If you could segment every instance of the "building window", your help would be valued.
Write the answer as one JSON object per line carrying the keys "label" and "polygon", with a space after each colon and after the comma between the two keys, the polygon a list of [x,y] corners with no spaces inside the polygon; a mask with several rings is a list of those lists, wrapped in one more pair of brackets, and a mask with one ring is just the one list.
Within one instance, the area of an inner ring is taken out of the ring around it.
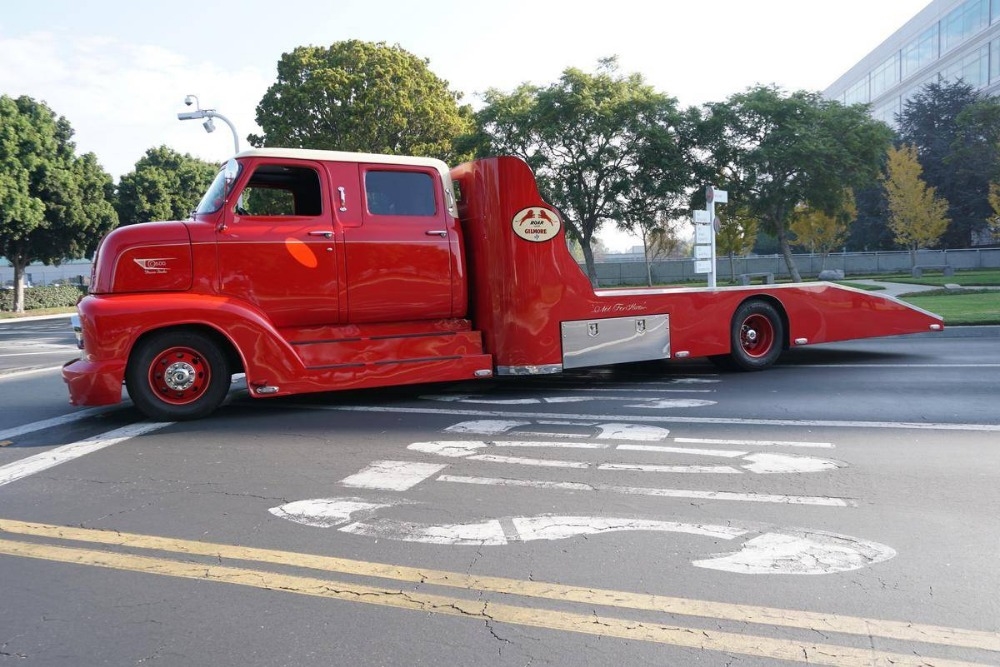
{"label": "building window", "polygon": [[942,54],[956,47],[988,25],[989,21],[990,0],[968,0],[945,16],[941,22],[941,44]]}
{"label": "building window", "polygon": [[871,99],[876,99],[882,94],[899,82],[899,53],[894,53],[890,58],[874,69],[871,75]]}
{"label": "building window", "polygon": [[991,23],[996,23],[994,22],[1000,21],[1000,0],[991,0],[991,8],[990,13],[991,19]]}
{"label": "building window", "polygon": [[866,76],[847,89],[844,94],[844,104],[848,106],[856,104],[865,104],[870,101],[869,90],[869,78]]}
{"label": "building window", "polygon": [[[989,43],[990,55],[990,82],[992,83],[1000,80],[1000,38],[996,38]],[[996,2],[1000,2],[1000,0],[995,0]]]}
{"label": "building window", "polygon": [[961,80],[975,88],[985,87],[989,80],[989,44],[984,46],[961,58],[941,71],[941,80],[950,83]]}
{"label": "building window", "polygon": [[918,36],[915,40],[904,46],[901,52],[902,68],[902,74],[904,78],[918,71],[936,60],[939,54],[938,46],[939,34],[938,23],[936,23]]}
{"label": "building window", "polygon": [[885,123],[891,127],[896,127],[896,117],[901,111],[901,101],[899,96],[895,96],[871,110],[872,117]]}

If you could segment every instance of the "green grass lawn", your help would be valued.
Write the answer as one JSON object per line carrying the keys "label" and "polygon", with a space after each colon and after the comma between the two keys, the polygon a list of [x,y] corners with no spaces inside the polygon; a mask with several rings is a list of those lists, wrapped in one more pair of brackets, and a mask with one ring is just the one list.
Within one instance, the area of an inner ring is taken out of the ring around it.
{"label": "green grass lawn", "polygon": [[1000,325],[1000,290],[936,290],[913,294],[903,294],[900,299],[920,308],[933,312],[943,317],[946,325]]}

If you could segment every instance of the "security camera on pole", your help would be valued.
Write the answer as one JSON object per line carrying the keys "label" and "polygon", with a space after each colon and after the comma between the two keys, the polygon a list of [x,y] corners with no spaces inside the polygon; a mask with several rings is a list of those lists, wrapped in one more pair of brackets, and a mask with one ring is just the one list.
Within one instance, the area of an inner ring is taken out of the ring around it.
{"label": "security camera on pole", "polygon": [[719,190],[710,185],[706,189],[706,209],[693,211],[693,221],[695,225],[695,244],[694,249],[695,263],[694,274],[708,274],[708,288],[716,288],[716,235],[720,228],[720,223],[715,214],[715,205],[728,203],[728,191]]}

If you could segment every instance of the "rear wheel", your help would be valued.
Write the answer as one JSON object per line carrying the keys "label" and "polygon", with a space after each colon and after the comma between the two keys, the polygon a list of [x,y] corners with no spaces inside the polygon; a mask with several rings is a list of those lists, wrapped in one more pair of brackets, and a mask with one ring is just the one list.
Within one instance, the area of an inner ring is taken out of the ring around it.
{"label": "rear wheel", "polygon": [[729,364],[740,370],[761,370],[774,364],[782,352],[784,337],[784,328],[782,320],[776,308],[766,301],[752,300],[741,305],[734,314],[731,326],[731,353],[728,358]]}
{"label": "rear wheel", "polygon": [[130,358],[125,374],[128,393],[138,409],[153,420],[170,421],[197,419],[208,415],[220,405],[227,395],[231,379],[224,354],[209,336],[195,331],[165,331],[151,336],[137,345]]}

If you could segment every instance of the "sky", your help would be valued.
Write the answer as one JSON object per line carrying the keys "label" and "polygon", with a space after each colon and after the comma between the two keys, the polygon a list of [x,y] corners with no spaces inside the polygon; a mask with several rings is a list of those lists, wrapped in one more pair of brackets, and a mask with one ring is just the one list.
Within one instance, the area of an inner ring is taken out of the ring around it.
{"label": "sky", "polygon": [[[681,107],[720,101],[755,84],[774,84],[785,90],[823,90],[921,10],[930,0],[631,0],[506,0],[502,2],[437,0],[288,0],[282,2],[251,0],[194,3],[104,0],[35,0],[31,2],[4,2],[0,14],[0,94],[31,96],[71,122],[78,153],[92,152],[115,179],[130,171],[148,149],[162,145],[217,163],[229,158],[235,150],[233,133],[222,123],[209,135],[198,120],[178,121],[186,95],[196,95],[201,108],[215,110],[235,124],[241,150],[249,147],[245,136],[259,131],[254,109],[275,78],[279,57],[300,45],[326,46],[349,38],[397,45],[429,61],[429,68],[474,107],[488,88],[511,90],[524,81],[547,86],[569,66],[593,72],[599,59],[617,55],[621,73],[639,72],[656,89],[676,98]],[[608,235],[604,240],[613,251],[632,245],[628,238]]]}

